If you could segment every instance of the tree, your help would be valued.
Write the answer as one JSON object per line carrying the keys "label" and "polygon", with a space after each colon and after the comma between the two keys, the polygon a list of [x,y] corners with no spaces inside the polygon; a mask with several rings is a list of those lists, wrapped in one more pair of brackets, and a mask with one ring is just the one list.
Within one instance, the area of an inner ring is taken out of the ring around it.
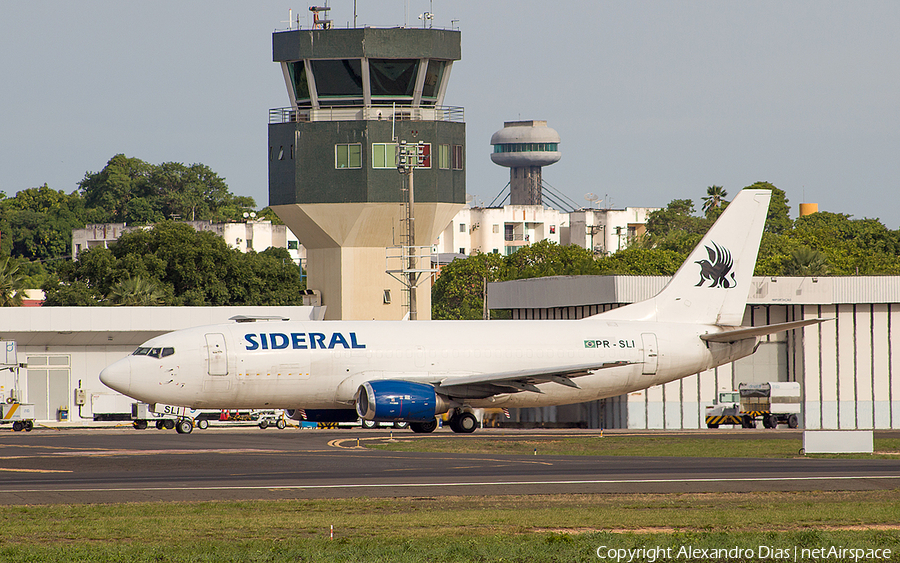
{"label": "tree", "polygon": [[[305,287],[300,268],[292,262],[286,250],[273,248],[262,253],[243,253],[228,246],[223,239],[208,231],[197,232],[187,224],[164,221],[151,228],[132,231],[122,236],[107,249],[99,247],[83,251],[76,262],[69,263],[60,268],[59,278],[45,285],[49,305],[83,305],[87,300],[95,304],[126,304],[155,302],[170,305],[302,305],[302,291]],[[145,284],[154,284],[155,291],[148,289]],[[136,295],[144,296],[138,301]]]}
{"label": "tree", "polygon": [[110,159],[105,167],[99,172],[94,173],[88,172],[79,184],[86,207],[98,210],[94,217],[94,222],[132,222],[128,214],[127,204],[134,198],[147,198],[153,195],[148,180],[152,169],[151,165],[137,158],[130,158],[118,153]]}
{"label": "tree", "polygon": [[0,259],[0,307],[21,306],[23,301],[21,292],[23,276],[19,272],[19,266],[8,257]]}
{"label": "tree", "polygon": [[825,254],[819,251],[804,246],[793,251],[784,269],[786,275],[803,277],[828,275],[828,266]]}
{"label": "tree", "polygon": [[464,259],[457,259],[442,268],[441,273],[432,288],[432,319],[479,319],[483,318],[484,286],[486,282],[500,281],[505,259],[501,255],[492,253],[488,254],[477,253]]}
{"label": "tree", "polygon": [[154,306],[164,304],[163,294],[159,289],[157,284],[140,276],[129,276],[114,285],[109,294],[108,297],[113,304],[121,306]]}
{"label": "tree", "polygon": [[52,190],[45,184],[38,188],[31,188],[18,192],[14,197],[3,200],[0,209],[2,217],[3,249],[12,256],[43,260],[68,256],[71,252],[71,230],[84,227],[84,207],[82,199],[77,193],[67,194],[60,190]]}
{"label": "tree", "polygon": [[717,209],[725,203],[725,199],[727,196],[726,190],[721,186],[714,185],[707,188],[707,195],[701,199],[704,201],[702,209],[707,216],[709,216],[713,210]]}

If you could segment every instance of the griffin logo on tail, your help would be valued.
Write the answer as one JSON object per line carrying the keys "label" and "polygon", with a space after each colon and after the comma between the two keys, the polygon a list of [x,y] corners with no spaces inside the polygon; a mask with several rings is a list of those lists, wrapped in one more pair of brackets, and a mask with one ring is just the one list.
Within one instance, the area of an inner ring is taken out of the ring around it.
{"label": "griffin logo on tail", "polygon": [[730,251],[712,242],[712,248],[708,246],[705,247],[709,256],[709,260],[700,260],[694,262],[701,265],[700,280],[695,286],[701,286],[707,281],[712,282],[709,287],[729,289],[737,286],[734,273],[732,272],[733,262]]}

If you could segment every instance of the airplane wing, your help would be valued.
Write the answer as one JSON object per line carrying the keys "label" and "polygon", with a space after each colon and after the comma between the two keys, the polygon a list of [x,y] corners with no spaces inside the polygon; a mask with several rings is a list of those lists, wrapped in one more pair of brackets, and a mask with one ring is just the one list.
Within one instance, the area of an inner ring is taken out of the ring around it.
{"label": "airplane wing", "polygon": [[446,377],[436,384],[437,391],[455,398],[483,398],[493,395],[526,391],[543,393],[536,385],[541,383],[552,382],[578,389],[580,387],[570,378],[588,375],[599,370],[628,365],[636,362],[615,361],[613,362],[601,362],[549,368],[539,368],[511,371]]}
{"label": "airplane wing", "polygon": [[817,318],[762,326],[730,329],[718,333],[706,334],[699,336],[705,341],[726,343],[735,342],[743,339],[771,334],[783,331],[791,330],[832,320],[832,318]]}

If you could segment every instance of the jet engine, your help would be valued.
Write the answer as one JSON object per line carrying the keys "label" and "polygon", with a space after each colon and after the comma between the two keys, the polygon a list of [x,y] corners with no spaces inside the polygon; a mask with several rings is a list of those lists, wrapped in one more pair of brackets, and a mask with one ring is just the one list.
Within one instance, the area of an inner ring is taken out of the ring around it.
{"label": "jet engine", "polygon": [[378,380],[363,383],[359,388],[356,397],[356,412],[362,419],[383,422],[403,421],[410,422],[429,422],[434,421],[435,416],[446,412],[459,405],[453,401],[436,393],[435,388],[429,384],[397,380]]}

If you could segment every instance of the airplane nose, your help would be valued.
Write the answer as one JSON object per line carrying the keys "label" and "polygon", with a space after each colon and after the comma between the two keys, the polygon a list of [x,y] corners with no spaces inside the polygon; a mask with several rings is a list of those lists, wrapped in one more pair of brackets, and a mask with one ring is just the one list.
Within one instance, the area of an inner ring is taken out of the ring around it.
{"label": "airplane nose", "polygon": [[126,358],[116,362],[102,370],[99,377],[102,383],[111,388],[126,395],[131,385],[131,365],[130,358]]}

